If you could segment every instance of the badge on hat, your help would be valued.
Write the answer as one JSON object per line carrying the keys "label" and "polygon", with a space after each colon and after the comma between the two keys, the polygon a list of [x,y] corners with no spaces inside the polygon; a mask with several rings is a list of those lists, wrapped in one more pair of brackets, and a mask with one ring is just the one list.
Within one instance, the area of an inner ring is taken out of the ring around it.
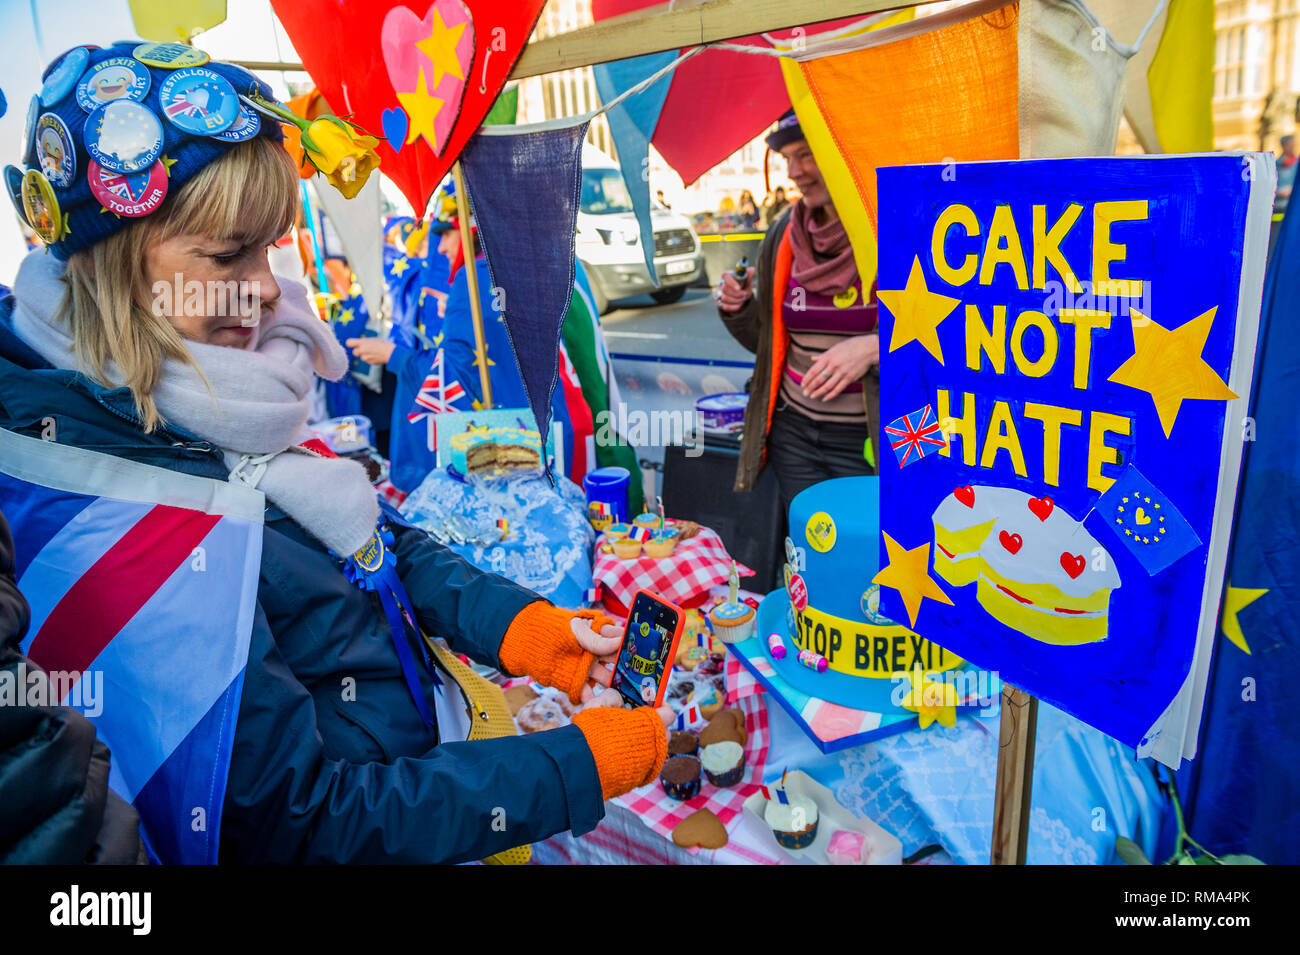
{"label": "badge on hat", "polygon": [[20,161],[24,164],[30,163],[31,151],[35,143],[36,126],[40,112],[40,104],[39,95],[34,95],[30,101],[24,131],[24,137],[21,157]]}
{"label": "badge on hat", "polygon": [[206,52],[183,44],[162,42],[164,43],[144,43],[135,47],[132,52],[135,59],[148,66],[164,69],[177,69],[187,67],[201,66],[210,60]]}
{"label": "badge on hat", "polygon": [[26,219],[26,214],[22,202],[22,183],[24,174],[22,169],[11,164],[6,166],[4,170],[5,184],[12,203],[21,218]]}
{"label": "badge on hat", "polygon": [[62,119],[56,113],[43,113],[38,119],[35,136],[36,151],[40,168],[50,183],[64,189],[71,188],[76,171],[76,155],[70,131]]}
{"label": "badge on hat", "polygon": [[259,114],[241,102],[239,105],[240,117],[229,129],[215,135],[214,138],[229,142],[241,142],[251,139],[257,135],[260,130],[261,122]]}
{"label": "badge on hat", "polygon": [[120,173],[105,169],[93,160],[88,163],[88,179],[91,192],[104,208],[120,216],[139,217],[150,214],[160,206],[167,195],[169,179],[163,162],[156,162],[142,172],[131,174]]}
{"label": "badge on hat", "polygon": [[161,155],[163,144],[163,130],[158,118],[145,105],[129,100],[119,99],[96,109],[87,119],[85,134],[85,145],[90,155],[102,168],[121,173],[137,173],[145,170]]}
{"label": "badge on hat", "polygon": [[89,51],[84,47],[75,47],[64,55],[46,77],[40,93],[40,102],[43,107],[48,108],[63,100],[73,89],[85,70],[89,60]]}
{"label": "badge on hat", "polygon": [[22,180],[21,195],[25,218],[30,226],[46,245],[50,245],[60,241],[65,232],[66,226],[58,201],[50,183],[39,170],[32,169],[27,171]]}
{"label": "badge on hat", "polygon": [[232,127],[240,117],[240,104],[234,89],[224,77],[209,69],[198,67],[176,69],[160,86],[159,99],[162,112],[173,125],[193,135],[216,135]]}
{"label": "badge on hat", "polygon": [[142,101],[150,88],[151,78],[148,69],[135,60],[128,57],[114,57],[95,64],[82,74],[76,90],[78,104],[87,112],[92,112],[99,107],[116,100],[123,99]]}

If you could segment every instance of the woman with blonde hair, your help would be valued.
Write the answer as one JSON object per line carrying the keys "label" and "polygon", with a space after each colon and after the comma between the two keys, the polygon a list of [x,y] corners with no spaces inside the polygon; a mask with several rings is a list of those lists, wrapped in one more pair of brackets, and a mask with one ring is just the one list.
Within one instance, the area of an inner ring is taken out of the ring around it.
{"label": "woman with blonde hair", "polygon": [[[272,117],[251,112],[250,100],[272,101],[269,88],[238,66],[204,62],[197,72],[155,65],[169,57],[203,57],[189,47],[126,44],[70,51],[48,73],[42,100],[76,154],[75,175],[42,186],[20,168],[19,176],[58,205],[42,251],[23,261],[11,296],[0,302],[0,429],[92,452],[96,461],[149,465],[163,486],[168,472],[255,487],[266,496],[255,610],[237,717],[223,778],[220,860],[244,862],[451,862],[480,858],[566,830],[589,831],[603,815],[603,800],[654,780],[666,754],[665,714],[647,708],[625,711],[606,687],[621,634],[595,613],[565,611],[498,576],[481,573],[379,504],[360,465],[303,445],[313,377],[339,378],[347,357],[310,305],[304,286],[271,274],[266,252],[298,214],[298,176]],[[456,653],[560,689],[579,710],[569,726],[524,736],[466,742],[434,712],[440,678],[425,656],[420,631],[444,638]],[[121,57],[142,80],[119,116],[133,127],[112,142],[96,133],[108,125],[78,104],[78,78],[107,60]],[[154,699],[104,701],[120,715],[134,706],[160,739],[168,735],[169,701],[186,690],[151,672],[159,693]],[[363,548],[383,541],[404,593],[398,614],[371,588]],[[11,514],[20,566],[41,562],[42,517],[20,507]],[[137,799],[147,846],[167,862],[155,830],[157,807]],[[230,93],[239,94],[242,118],[232,126],[220,111]],[[174,640],[187,639],[185,620],[154,620]],[[197,75],[206,96],[184,100],[175,91]],[[59,533],[82,533],[89,548],[96,529],[71,522]],[[110,610],[82,606],[86,620]],[[343,174],[368,166],[344,159]],[[37,607],[52,595],[25,594]],[[21,164],[37,169],[30,147]]]}

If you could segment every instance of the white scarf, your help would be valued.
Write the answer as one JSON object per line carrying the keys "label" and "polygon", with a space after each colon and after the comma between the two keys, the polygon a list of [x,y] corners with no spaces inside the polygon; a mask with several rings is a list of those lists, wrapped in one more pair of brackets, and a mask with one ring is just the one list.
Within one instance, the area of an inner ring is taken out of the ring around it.
{"label": "white scarf", "polygon": [[[211,393],[193,366],[168,358],[153,395],[162,418],[220,447],[231,478],[256,487],[300,525],[337,554],[349,556],[365,544],[377,523],[378,501],[361,464],[347,459],[322,458],[295,448],[305,438],[314,374],[336,382],[347,372],[347,355],[310,304],[303,284],[276,277],[283,293],[271,309],[263,308],[259,324],[245,349],[186,342],[186,346],[211,386]],[[70,330],[55,318],[63,293],[63,264],[36,250],[24,259],[14,285],[14,326],[18,336],[56,368],[78,371]],[[120,386],[123,378],[113,363],[104,370],[111,383]]]}

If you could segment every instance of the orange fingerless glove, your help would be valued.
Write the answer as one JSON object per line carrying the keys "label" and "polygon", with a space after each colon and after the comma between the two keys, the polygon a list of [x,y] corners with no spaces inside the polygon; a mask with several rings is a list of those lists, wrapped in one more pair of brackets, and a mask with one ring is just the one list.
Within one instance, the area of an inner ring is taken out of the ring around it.
{"label": "orange fingerless glove", "polygon": [[578,644],[569,622],[576,618],[588,620],[597,632],[605,624],[614,624],[613,620],[596,610],[575,611],[558,608],[543,599],[525,606],[509,625],[499,651],[499,657],[504,669],[512,675],[528,675],[541,684],[554,687],[566,693],[572,702],[578,703],[595,657]]}
{"label": "orange fingerless glove", "polygon": [[608,800],[657,779],[667,755],[667,732],[656,710],[650,707],[641,707],[631,710],[619,708],[597,707],[578,712],[571,721],[581,729],[594,757],[602,789],[602,800]]}

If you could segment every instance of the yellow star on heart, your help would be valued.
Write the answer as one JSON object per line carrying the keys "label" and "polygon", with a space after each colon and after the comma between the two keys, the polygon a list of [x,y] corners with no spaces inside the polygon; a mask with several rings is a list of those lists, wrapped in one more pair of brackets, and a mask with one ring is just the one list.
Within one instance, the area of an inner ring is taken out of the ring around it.
{"label": "yellow star on heart", "polygon": [[349,308],[340,309],[340,312],[337,321],[342,324],[349,324],[355,317],[353,310]]}
{"label": "yellow star on heart", "polygon": [[409,118],[409,128],[405,144],[411,144],[418,136],[423,136],[431,148],[436,149],[436,135],[434,129],[434,119],[443,106],[445,101],[428,94],[423,68],[419,67],[417,87],[413,92],[396,94],[399,101]]}
{"label": "yellow star on heart", "polygon": [[1254,589],[1233,587],[1230,582],[1226,589],[1221,620],[1221,628],[1225,636],[1235,645],[1248,654],[1251,653],[1237,614],[1247,606],[1268,592],[1268,589]]}
{"label": "yellow star on heart", "polygon": [[901,290],[877,290],[878,298],[895,318],[889,348],[890,353],[913,341],[919,342],[942,366],[944,361],[937,331],[939,324],[960,304],[961,300],[929,291],[926,285],[919,258],[915,256],[905,288]]}
{"label": "yellow star on heart", "polygon": [[922,668],[918,667],[909,672],[910,689],[901,704],[904,709],[917,713],[919,720],[919,727],[923,730],[936,720],[946,727],[954,727],[956,722],[957,691],[954,686],[946,682],[926,681]]}
{"label": "yellow star on heart", "polygon": [[915,626],[922,600],[927,597],[949,605],[953,604],[952,600],[928,574],[930,544],[926,543],[910,550],[906,549],[887,533],[882,531],[888,554],[888,565],[874,576],[871,582],[899,591],[909,615],[911,626]]}
{"label": "yellow star on heart", "polygon": [[1170,438],[1182,402],[1187,399],[1226,400],[1238,397],[1201,357],[1217,310],[1217,305],[1172,331],[1133,310],[1134,355],[1122,364],[1107,380],[1151,393],[1165,436]]}
{"label": "yellow star on heart", "polygon": [[462,23],[453,28],[448,28],[439,11],[435,10],[431,33],[429,37],[417,43],[417,48],[426,55],[433,65],[434,71],[434,86],[436,87],[443,76],[449,73],[459,79],[464,79],[456,52],[456,47],[466,25]]}

